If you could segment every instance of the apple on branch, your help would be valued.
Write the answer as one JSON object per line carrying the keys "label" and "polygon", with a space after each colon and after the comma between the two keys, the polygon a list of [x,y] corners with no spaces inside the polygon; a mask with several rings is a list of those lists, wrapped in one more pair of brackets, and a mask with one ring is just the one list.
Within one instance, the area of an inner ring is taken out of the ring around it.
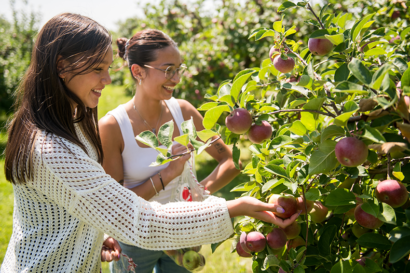
{"label": "apple on branch", "polygon": [[333,43],[328,40],[329,39],[321,38],[310,38],[308,42],[308,47],[310,51],[311,51],[313,55],[322,56],[326,55],[332,51],[333,47]]}
{"label": "apple on branch", "polygon": [[270,138],[272,134],[273,131],[271,126],[268,122],[263,120],[261,125],[259,125],[255,124],[251,126],[248,132],[248,137],[250,141],[256,144],[260,144],[261,143],[265,140]]}
{"label": "apple on branch", "polygon": [[354,215],[356,220],[362,227],[370,229],[376,229],[382,226],[383,224],[383,222],[377,218],[372,215],[365,212],[361,207],[364,204],[360,204],[356,206],[356,207]]}
{"label": "apple on branch", "polygon": [[275,69],[283,73],[287,73],[292,71],[295,65],[295,62],[293,58],[289,57],[286,58],[288,59],[283,59],[281,55],[277,54],[279,55],[274,56],[273,63]]}
{"label": "apple on branch", "polygon": [[375,191],[375,195],[379,201],[389,204],[391,207],[396,208],[403,206],[407,201],[409,197],[408,196],[408,192],[405,186],[401,183],[395,180],[384,180],[378,184]]}
{"label": "apple on branch", "polygon": [[297,204],[296,200],[294,196],[288,194],[284,195],[277,194],[273,194],[270,198],[268,202],[268,203],[277,205],[278,206],[282,207],[284,211],[283,213],[277,212],[272,212],[277,216],[285,219],[290,217],[297,212]]}
{"label": "apple on branch", "polygon": [[309,213],[311,217],[311,220],[315,223],[320,223],[324,221],[325,220],[328,213],[328,208],[323,205],[320,201],[316,201],[313,203],[313,207],[312,209]]}
{"label": "apple on branch", "polygon": [[266,240],[270,248],[275,249],[279,249],[285,246],[287,241],[287,238],[285,233],[284,230],[283,230],[279,228],[275,228],[267,235]]}
{"label": "apple on branch", "polygon": [[337,143],[335,147],[335,151],[336,157],[340,164],[349,167],[356,167],[362,164],[366,161],[368,154],[368,148],[366,144],[362,141],[356,138],[352,137],[347,137],[342,139]]}
{"label": "apple on branch", "polygon": [[252,118],[249,112],[245,109],[241,108],[237,108],[232,111],[225,119],[225,123],[228,129],[232,132],[236,134],[243,134],[247,132],[250,128],[252,124]]}

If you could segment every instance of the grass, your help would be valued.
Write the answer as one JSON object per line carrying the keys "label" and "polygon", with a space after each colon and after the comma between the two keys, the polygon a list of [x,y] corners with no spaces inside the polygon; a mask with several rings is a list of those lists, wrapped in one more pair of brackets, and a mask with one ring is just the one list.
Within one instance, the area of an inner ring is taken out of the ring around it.
{"label": "grass", "polygon": [[[242,258],[235,254],[231,254],[231,250],[232,240],[228,240],[222,244],[216,249],[215,253],[211,253],[211,248],[209,245],[203,246],[201,252],[206,257],[206,265],[202,271],[208,273],[234,272],[241,273],[245,273],[252,272],[251,266],[253,260]],[[2,263],[12,231],[13,217],[13,204],[14,198],[12,184],[6,181],[4,173],[4,157],[0,156],[0,219],[2,220],[2,225],[0,225],[0,264]],[[127,102],[130,98],[125,95],[124,88],[116,86],[109,86],[104,89],[103,95],[100,99],[98,110],[99,118],[103,117],[106,113],[121,104]],[[196,166],[198,179],[200,180],[206,177],[218,163],[205,153],[196,157]],[[230,193],[231,189],[241,183],[250,180],[245,176],[239,176],[228,185],[214,195],[230,200],[239,196],[239,193]],[[4,128],[6,118],[0,116],[0,155],[1,155],[5,147],[7,139],[7,135]],[[103,263],[102,268],[104,273],[109,273],[108,263]],[[246,162],[246,158],[250,155],[245,154],[241,156],[242,161]]]}

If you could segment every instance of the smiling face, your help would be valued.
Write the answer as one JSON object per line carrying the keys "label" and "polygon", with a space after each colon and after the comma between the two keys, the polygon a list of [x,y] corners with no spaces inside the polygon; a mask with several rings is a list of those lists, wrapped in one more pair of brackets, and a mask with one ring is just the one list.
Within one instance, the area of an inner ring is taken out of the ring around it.
{"label": "smiling face", "polygon": [[173,46],[169,46],[162,49],[156,50],[156,60],[147,64],[148,65],[154,68],[144,67],[145,74],[144,72],[142,76],[142,84],[138,85],[138,89],[150,96],[154,96],[155,99],[162,100],[167,100],[171,98],[174,90],[176,86],[180,81],[180,77],[177,72],[171,79],[166,79],[164,72],[157,69],[166,70],[170,66],[180,67],[182,63],[182,59],[180,54],[177,48]]}
{"label": "smiling face", "polygon": [[[95,108],[98,104],[99,98],[101,95],[101,93],[105,86],[111,83],[111,79],[109,73],[109,68],[113,60],[112,46],[110,46],[108,50],[101,63],[95,66],[91,67],[87,73],[74,76],[76,71],[64,73],[65,83],[66,87],[78,97],[83,103],[87,107],[91,108]],[[78,105],[72,105],[75,107]]]}

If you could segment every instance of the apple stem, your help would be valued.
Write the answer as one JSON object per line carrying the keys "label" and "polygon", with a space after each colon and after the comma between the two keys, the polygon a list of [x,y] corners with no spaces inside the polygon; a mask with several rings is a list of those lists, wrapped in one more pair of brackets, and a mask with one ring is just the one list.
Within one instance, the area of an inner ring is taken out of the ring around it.
{"label": "apple stem", "polygon": [[317,20],[321,26],[322,29],[326,29],[325,28],[323,24],[316,14],[308,2],[307,7],[307,9],[310,10]]}
{"label": "apple stem", "polygon": [[390,180],[390,175],[391,167],[390,163],[391,165],[391,157],[390,153],[387,153],[387,159],[388,157],[387,164],[387,179]]}

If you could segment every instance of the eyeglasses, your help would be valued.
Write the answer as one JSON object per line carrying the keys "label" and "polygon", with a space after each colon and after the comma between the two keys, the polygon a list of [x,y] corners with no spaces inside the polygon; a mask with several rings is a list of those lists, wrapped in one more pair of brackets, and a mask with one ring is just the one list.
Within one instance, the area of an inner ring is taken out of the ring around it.
{"label": "eyeglasses", "polygon": [[177,73],[180,78],[188,67],[184,64],[180,64],[182,65],[178,68],[177,68],[174,66],[170,66],[165,69],[161,69],[147,65],[144,65],[144,66],[149,68],[154,69],[161,71],[165,73],[165,78],[168,80],[172,79],[176,73]]}

